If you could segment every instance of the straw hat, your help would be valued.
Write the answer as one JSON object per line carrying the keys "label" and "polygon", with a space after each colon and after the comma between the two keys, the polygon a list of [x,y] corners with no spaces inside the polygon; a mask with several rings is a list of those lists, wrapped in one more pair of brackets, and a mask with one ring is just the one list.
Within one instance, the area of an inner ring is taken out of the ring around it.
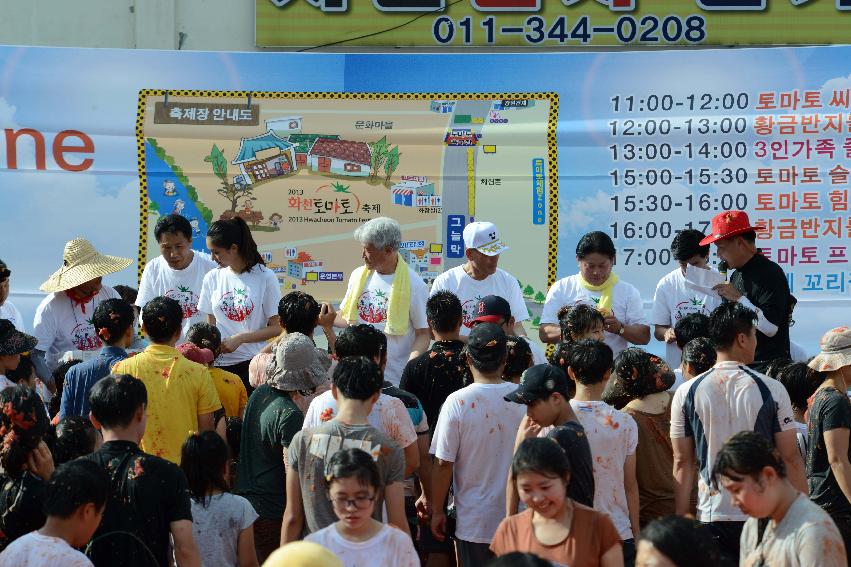
{"label": "straw hat", "polygon": [[851,328],[845,326],[832,329],[823,336],[820,341],[820,352],[809,363],[809,367],[817,371],[833,371],[851,365]]}
{"label": "straw hat", "polygon": [[286,334],[273,348],[273,358],[267,368],[267,383],[276,389],[284,391],[298,391],[313,390],[327,381],[327,372],[331,365],[331,358],[327,353],[316,347],[312,340],[302,333],[295,332]]}
{"label": "straw hat", "polygon": [[48,293],[68,290],[92,280],[126,268],[132,263],[131,259],[105,255],[99,253],[90,242],[82,238],[76,238],[65,245],[62,267],[40,286],[41,290]]}

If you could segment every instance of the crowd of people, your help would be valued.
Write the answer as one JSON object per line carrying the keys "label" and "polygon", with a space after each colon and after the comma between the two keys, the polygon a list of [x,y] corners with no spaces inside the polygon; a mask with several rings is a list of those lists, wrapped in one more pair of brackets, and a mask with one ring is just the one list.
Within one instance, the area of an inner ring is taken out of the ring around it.
{"label": "crowd of people", "polygon": [[[209,256],[192,249],[193,227],[180,215],[162,216],[154,231],[162,253],[145,265],[139,288],[103,286],[101,278],[129,267],[131,260],[102,254],[82,237],[66,244],[62,266],[40,287],[45,293],[30,330],[8,297],[12,270],[0,261],[0,566],[321,567],[643,566],[847,566],[851,548],[851,400],[851,327],[826,329],[817,355],[809,359],[788,337],[795,302],[781,268],[760,253],[754,228],[743,211],[726,211],[713,218],[710,236],[692,229],[679,232],[670,245],[677,267],[658,282],[649,319],[637,288],[615,274],[616,248],[607,233],[591,231],[576,244],[577,272],[551,285],[537,326],[540,343],[526,336],[530,317],[517,279],[497,265],[508,248],[492,222],[472,222],[463,229],[466,262],[441,274],[429,288],[400,252],[401,229],[394,219],[378,217],[355,229],[364,264],[353,271],[338,309],[298,290],[282,296],[276,275],[265,266],[248,226],[240,217],[212,222],[206,239]],[[690,272],[710,268],[711,245],[733,274],[710,290],[690,285]],[[664,358],[640,348],[653,339],[664,343]]]}

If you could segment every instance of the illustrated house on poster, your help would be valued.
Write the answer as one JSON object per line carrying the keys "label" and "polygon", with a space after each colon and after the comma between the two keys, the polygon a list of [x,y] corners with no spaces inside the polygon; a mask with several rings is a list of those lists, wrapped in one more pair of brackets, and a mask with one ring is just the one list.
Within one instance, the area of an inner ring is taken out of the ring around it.
{"label": "illustrated house on poster", "polygon": [[321,173],[329,173],[347,176],[366,177],[370,175],[371,153],[368,143],[336,139],[317,138],[310,149],[308,156],[308,163],[311,170]]}
{"label": "illustrated house on poster", "polygon": [[321,272],[323,268],[324,262],[320,260],[309,260],[305,261],[293,260],[289,260],[287,266],[287,275],[297,279],[307,279],[307,274],[311,272]]}
{"label": "illustrated house on poster", "polygon": [[422,248],[416,249],[401,249],[400,252],[405,261],[415,272],[420,273],[427,271],[429,268],[429,257],[426,249]]}
{"label": "illustrated house on poster", "polygon": [[295,145],[296,164],[299,168],[307,165],[309,151],[314,142],[320,138],[334,140],[338,140],[340,135],[314,134],[291,134],[287,137],[288,141]]}
{"label": "illustrated house on poster", "polygon": [[242,138],[240,142],[240,148],[237,156],[232,163],[239,166],[243,180],[247,185],[295,172],[297,169],[294,145],[290,142],[281,138],[269,129],[264,134],[250,138]]}
{"label": "illustrated house on poster", "polygon": [[392,204],[408,207],[421,206],[440,206],[440,196],[434,197],[435,189],[434,184],[429,182],[427,177],[423,176],[402,176],[400,182],[391,186]]}

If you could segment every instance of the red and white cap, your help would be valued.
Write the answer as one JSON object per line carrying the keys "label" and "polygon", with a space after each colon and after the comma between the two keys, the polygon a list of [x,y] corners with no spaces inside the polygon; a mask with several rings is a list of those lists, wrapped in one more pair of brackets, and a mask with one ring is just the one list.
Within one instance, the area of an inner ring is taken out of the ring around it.
{"label": "red and white cap", "polygon": [[498,231],[495,225],[490,222],[472,222],[465,227],[463,231],[463,238],[465,247],[475,249],[488,256],[496,256],[509,248],[499,237]]}

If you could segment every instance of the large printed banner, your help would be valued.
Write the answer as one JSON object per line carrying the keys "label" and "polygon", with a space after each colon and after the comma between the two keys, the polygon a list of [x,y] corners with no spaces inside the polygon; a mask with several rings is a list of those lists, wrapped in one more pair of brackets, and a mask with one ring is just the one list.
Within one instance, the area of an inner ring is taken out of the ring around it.
{"label": "large printed banner", "polygon": [[136,284],[140,266],[158,250],[151,231],[159,215],[176,212],[189,218],[195,230],[194,247],[203,251],[206,228],[216,219],[240,216],[248,222],[266,260],[278,274],[283,291],[300,288],[323,299],[340,300],[349,271],[360,262],[360,250],[350,233],[362,221],[386,214],[403,225],[403,254],[426,280],[464,260],[460,230],[472,219],[495,221],[509,246],[499,265],[519,278],[532,315],[532,333],[549,284],[576,271],[574,249],[582,233],[597,229],[611,233],[618,247],[616,273],[639,288],[648,308],[658,279],[676,267],[668,246],[679,229],[706,229],[713,214],[741,208],[764,227],[757,244],[784,269],[799,304],[792,338],[814,351],[818,337],[829,326],[847,323],[851,280],[848,198],[851,166],[851,47],[671,52],[498,55],[371,55],[78,50],[0,47],[0,256],[12,269],[12,299],[30,320],[41,294],[36,289],[60,265],[63,242],[83,234],[103,252],[138,258],[137,268],[108,277],[107,283]]}
{"label": "large printed banner", "polygon": [[792,45],[851,43],[851,0],[482,0],[255,0],[256,44],[262,47],[297,47],[310,49],[318,46],[443,47],[496,46],[548,47],[615,46]]}

